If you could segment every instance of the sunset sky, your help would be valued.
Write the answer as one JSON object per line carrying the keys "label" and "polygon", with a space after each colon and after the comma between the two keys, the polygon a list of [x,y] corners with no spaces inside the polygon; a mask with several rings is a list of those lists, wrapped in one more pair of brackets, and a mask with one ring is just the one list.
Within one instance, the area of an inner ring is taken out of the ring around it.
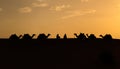
{"label": "sunset sky", "polygon": [[68,34],[68,37],[74,37],[73,34],[82,32],[88,34],[92,33],[96,35],[97,37],[99,36],[97,35],[109,33],[107,34],[112,34],[114,38],[120,38],[120,0],[0,0],[0,38],[7,37],[11,34],[15,33],[19,35],[21,34],[28,33],[33,34],[46,33],[50,33],[53,35],[50,37],[55,37],[55,34],[59,33],[62,37],[64,34],[64,33]]}

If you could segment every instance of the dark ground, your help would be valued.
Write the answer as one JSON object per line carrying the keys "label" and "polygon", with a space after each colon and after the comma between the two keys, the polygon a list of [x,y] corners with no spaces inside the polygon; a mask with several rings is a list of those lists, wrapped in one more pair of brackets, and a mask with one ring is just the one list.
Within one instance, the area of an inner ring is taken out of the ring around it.
{"label": "dark ground", "polygon": [[[16,68],[16,67],[21,69],[23,68],[30,69],[28,68],[39,69],[77,69],[120,69],[120,40],[115,39],[111,40],[95,39],[97,40],[87,40],[69,39],[64,40],[62,39],[58,39],[60,40],[55,39],[39,40],[34,39],[32,40],[16,40],[0,39],[0,65],[5,68],[12,68],[10,67]],[[33,65],[34,63],[34,67]]]}

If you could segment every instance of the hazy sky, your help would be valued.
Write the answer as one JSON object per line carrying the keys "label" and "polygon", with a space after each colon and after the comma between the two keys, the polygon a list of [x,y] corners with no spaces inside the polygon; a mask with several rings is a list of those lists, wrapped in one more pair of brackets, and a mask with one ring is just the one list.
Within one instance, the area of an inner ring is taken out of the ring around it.
{"label": "hazy sky", "polygon": [[67,33],[69,37],[73,37],[73,33],[77,33],[81,32],[88,33],[93,33],[97,35],[102,34],[108,33],[112,34],[115,38],[120,38],[120,0],[0,0],[0,37],[7,37],[11,34],[15,33],[19,35],[24,33],[28,33],[32,34],[33,33],[37,34],[40,33],[51,33],[53,38],[56,35],[54,34],[59,33],[62,37],[64,33]]}

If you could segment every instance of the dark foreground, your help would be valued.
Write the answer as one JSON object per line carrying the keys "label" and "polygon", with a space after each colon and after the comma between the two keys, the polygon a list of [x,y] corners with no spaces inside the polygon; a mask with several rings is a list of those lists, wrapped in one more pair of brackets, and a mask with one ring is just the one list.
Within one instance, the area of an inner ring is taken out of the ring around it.
{"label": "dark foreground", "polygon": [[[29,68],[38,69],[75,69],[120,69],[120,40],[105,40],[101,39],[91,40],[86,40],[68,39],[65,40],[61,39],[57,40],[57,39],[37,40],[33,39],[34,40],[16,40],[0,39],[0,64],[4,66],[5,67],[15,67],[17,64],[17,67],[21,69],[25,66],[24,68],[29,69]],[[33,66],[31,65],[36,64]]]}

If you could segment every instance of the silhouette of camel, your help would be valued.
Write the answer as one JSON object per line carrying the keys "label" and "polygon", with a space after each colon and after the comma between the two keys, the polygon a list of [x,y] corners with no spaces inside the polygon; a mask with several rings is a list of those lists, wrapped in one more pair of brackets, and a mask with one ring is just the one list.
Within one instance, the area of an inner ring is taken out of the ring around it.
{"label": "silhouette of camel", "polygon": [[9,38],[9,39],[16,40],[17,38],[17,40],[21,38],[22,36],[23,35],[17,36],[16,34],[12,34]]}
{"label": "silhouette of camel", "polygon": [[89,39],[94,39],[92,40],[96,39],[96,36],[93,34],[89,34],[91,35],[86,34],[86,35],[88,38]]}
{"label": "silhouette of camel", "polygon": [[60,39],[60,37],[58,33],[56,36],[56,39]]}
{"label": "silhouette of camel", "polygon": [[78,38],[76,39],[85,40],[86,38],[86,37],[84,33],[80,33],[78,36],[75,32],[74,35]]}
{"label": "silhouette of camel", "polygon": [[52,34],[45,35],[43,32],[42,34],[38,34],[40,35],[36,38],[39,39],[46,39]]}
{"label": "silhouette of camel", "polygon": [[113,37],[109,34],[104,35],[106,36],[101,35],[99,36],[103,38],[101,39],[111,40],[112,38]]}
{"label": "silhouette of camel", "polygon": [[27,40],[32,39],[35,35],[34,33],[31,37],[29,34],[24,34],[24,37],[23,35],[22,39],[26,39]]}
{"label": "silhouette of camel", "polygon": [[65,34],[63,38],[63,39],[67,39],[67,35]]}

